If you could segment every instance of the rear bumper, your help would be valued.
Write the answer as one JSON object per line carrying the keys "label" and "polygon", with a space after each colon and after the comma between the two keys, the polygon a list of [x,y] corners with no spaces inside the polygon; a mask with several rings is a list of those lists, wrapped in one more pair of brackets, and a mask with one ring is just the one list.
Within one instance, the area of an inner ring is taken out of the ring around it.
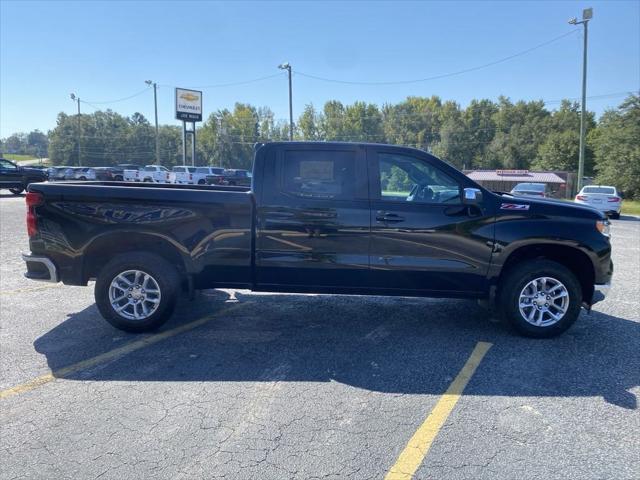
{"label": "rear bumper", "polygon": [[596,204],[591,204],[587,202],[581,201],[573,201],[577,204],[587,206],[592,208],[603,213],[620,213],[621,209],[621,203],[612,204],[608,203]]}
{"label": "rear bumper", "polygon": [[54,263],[49,258],[42,256],[35,256],[24,254],[21,255],[26,264],[27,270],[24,275],[26,278],[39,281],[43,281],[52,283],[56,283],[60,281],[58,271]]}

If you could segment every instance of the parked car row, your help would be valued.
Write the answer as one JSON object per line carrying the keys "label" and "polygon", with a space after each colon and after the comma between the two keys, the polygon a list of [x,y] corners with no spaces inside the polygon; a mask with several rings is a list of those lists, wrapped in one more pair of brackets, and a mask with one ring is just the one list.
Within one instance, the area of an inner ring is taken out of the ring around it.
{"label": "parked car row", "polygon": [[104,167],[79,167],[57,166],[48,168],[49,181],[76,180],[91,180],[114,181],[122,181],[124,166]]}
{"label": "parked car row", "polygon": [[[574,198],[574,202],[580,204],[589,206],[598,210],[615,219],[619,218],[622,205],[622,193],[617,191],[616,187],[612,186],[592,185],[587,185],[582,188]],[[523,197],[533,197],[546,198],[550,196],[545,183],[519,183],[511,190],[510,194],[514,196]]]}
{"label": "parked car row", "polygon": [[225,169],[221,167],[208,167],[175,166],[170,170],[163,166],[155,165],[140,166],[133,164],[122,164],[117,166],[107,167],[79,167],[63,166],[49,167],[48,172],[49,181],[77,180],[84,181],[96,180],[101,181],[115,181],[165,183],[189,185],[220,185],[251,186],[251,173],[246,170],[236,169]]}

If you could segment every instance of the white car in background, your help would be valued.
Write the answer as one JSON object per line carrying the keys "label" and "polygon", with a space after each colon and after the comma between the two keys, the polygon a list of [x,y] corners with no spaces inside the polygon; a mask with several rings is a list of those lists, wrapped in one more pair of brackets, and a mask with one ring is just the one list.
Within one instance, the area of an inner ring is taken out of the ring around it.
{"label": "white car in background", "polygon": [[201,185],[205,185],[207,183],[206,178],[208,176],[219,175],[223,175],[224,169],[220,167],[197,167],[193,176],[193,184]]}
{"label": "white car in background", "polygon": [[169,183],[170,179],[170,171],[166,167],[157,165],[147,165],[138,171],[138,181],[144,182],[163,183]]}
{"label": "white car in background", "polygon": [[170,178],[169,183],[178,184],[193,184],[194,182],[193,175],[196,170],[196,167],[182,166],[174,166],[170,174]]}
{"label": "white car in background", "polygon": [[123,180],[127,182],[135,182],[140,181],[139,179],[139,175],[140,169],[139,169],[128,168],[123,170]]}
{"label": "white car in background", "polygon": [[575,202],[581,204],[590,206],[602,212],[615,219],[619,218],[622,204],[622,198],[618,193],[616,187],[610,186],[589,185],[582,188],[575,198]]}
{"label": "white car in background", "polygon": [[82,181],[89,180],[96,180],[96,173],[94,169],[89,167],[82,167],[74,170],[73,179]]}

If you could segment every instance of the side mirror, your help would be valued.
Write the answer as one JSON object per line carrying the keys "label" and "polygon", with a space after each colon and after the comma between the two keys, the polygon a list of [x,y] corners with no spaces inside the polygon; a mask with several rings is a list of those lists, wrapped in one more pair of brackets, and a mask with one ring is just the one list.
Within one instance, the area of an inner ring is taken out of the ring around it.
{"label": "side mirror", "polygon": [[467,205],[477,205],[482,202],[482,190],[475,188],[465,188],[463,196],[463,203]]}

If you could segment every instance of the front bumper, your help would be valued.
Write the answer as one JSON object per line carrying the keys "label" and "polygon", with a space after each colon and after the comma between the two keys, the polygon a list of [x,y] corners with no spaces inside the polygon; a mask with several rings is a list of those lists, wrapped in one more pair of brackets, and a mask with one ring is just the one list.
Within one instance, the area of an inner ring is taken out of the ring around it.
{"label": "front bumper", "polygon": [[58,283],[60,279],[56,266],[49,258],[42,256],[37,256],[22,254],[22,257],[26,264],[27,270],[24,275],[26,278],[39,281],[43,281],[53,283]]}
{"label": "front bumper", "polygon": [[594,291],[592,299],[591,304],[592,305],[601,301],[605,299],[609,292],[611,288],[611,281],[604,284],[594,284]]}

